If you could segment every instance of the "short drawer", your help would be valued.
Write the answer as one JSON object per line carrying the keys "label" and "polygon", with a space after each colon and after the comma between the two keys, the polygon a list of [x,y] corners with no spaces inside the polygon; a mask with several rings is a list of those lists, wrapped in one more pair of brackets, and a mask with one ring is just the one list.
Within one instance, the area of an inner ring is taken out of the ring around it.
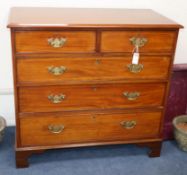
{"label": "short drawer", "polygon": [[96,39],[95,32],[91,31],[24,31],[20,32],[16,32],[15,35],[15,42],[16,52],[19,53],[57,53],[76,52],[94,52],[95,50],[95,41]]}
{"label": "short drawer", "polygon": [[165,92],[165,83],[129,83],[127,84],[113,84],[91,85],[63,85],[59,86],[27,87],[20,87],[18,91],[19,105],[19,112],[39,112],[56,111],[79,110],[95,109],[122,108],[148,107],[162,106]]}
{"label": "short drawer", "polygon": [[159,134],[161,114],[160,112],[146,112],[142,113],[130,113],[126,114],[122,113],[90,114],[80,114],[76,113],[72,115],[51,113],[53,114],[29,114],[20,116],[20,130],[21,146],[39,146],[58,145],[78,143],[98,142],[103,141],[123,141],[128,140],[129,142],[133,140],[142,139],[158,138]]}
{"label": "short drawer", "polygon": [[133,52],[134,48],[133,41],[137,43],[139,42],[140,44],[140,40],[141,38],[141,43],[139,49],[140,52],[165,52],[169,53],[174,52],[174,45],[176,37],[176,33],[172,31],[103,31],[101,35],[101,51],[104,52]]}
{"label": "short drawer", "polygon": [[106,80],[113,80],[136,79],[166,79],[168,76],[168,72],[171,59],[166,56],[141,56],[140,62],[137,66],[131,64],[132,60],[132,56],[126,56],[122,57],[94,57],[72,58],[43,58],[17,59],[17,76],[18,82],[23,83],[38,83],[55,82],[57,83],[61,81],[64,82],[71,82],[76,81],[78,82],[83,81]]}

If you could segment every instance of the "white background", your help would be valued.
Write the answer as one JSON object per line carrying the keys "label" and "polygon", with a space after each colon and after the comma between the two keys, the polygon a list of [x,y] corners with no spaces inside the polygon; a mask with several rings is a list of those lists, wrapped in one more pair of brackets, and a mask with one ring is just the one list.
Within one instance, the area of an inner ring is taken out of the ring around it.
{"label": "white background", "polygon": [[[79,8],[77,7],[109,8],[149,8],[154,10],[176,21],[181,24],[185,27],[187,26],[187,0],[29,0],[0,0],[0,115],[5,117],[9,125],[14,124],[14,109],[12,89],[13,84],[12,75],[11,52],[9,31],[6,27],[7,23],[8,15],[10,8],[16,6],[36,6],[45,7],[43,6],[50,7],[72,7]],[[187,63],[187,32],[186,28],[180,31],[178,43],[175,60],[175,63]]]}

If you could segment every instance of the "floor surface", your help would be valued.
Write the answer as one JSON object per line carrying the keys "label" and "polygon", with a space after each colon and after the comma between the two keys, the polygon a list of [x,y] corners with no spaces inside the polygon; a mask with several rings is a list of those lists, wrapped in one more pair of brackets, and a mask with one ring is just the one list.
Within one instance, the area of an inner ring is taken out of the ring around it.
{"label": "floor surface", "polygon": [[139,148],[133,145],[107,146],[93,147],[89,147],[69,149],[53,150],[47,151],[43,154],[39,155],[35,155],[30,158],[30,168],[18,169],[15,168],[14,153],[14,127],[7,128],[5,133],[5,137],[2,143],[0,143],[0,175],[187,175],[187,153],[179,150],[176,145],[174,141],[170,141],[164,142],[161,157],[157,158],[149,158],[146,153],[147,149]]}

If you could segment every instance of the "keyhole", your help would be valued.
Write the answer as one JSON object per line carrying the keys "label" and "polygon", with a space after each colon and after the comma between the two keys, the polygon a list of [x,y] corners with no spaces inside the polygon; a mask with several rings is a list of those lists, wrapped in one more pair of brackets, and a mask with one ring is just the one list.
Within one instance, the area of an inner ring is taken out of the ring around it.
{"label": "keyhole", "polygon": [[93,91],[97,91],[97,87],[93,87]]}
{"label": "keyhole", "polygon": [[93,113],[92,118],[92,119],[96,119],[96,117]]}
{"label": "keyhole", "polygon": [[96,58],[95,64],[99,65],[101,62],[101,60],[97,59]]}

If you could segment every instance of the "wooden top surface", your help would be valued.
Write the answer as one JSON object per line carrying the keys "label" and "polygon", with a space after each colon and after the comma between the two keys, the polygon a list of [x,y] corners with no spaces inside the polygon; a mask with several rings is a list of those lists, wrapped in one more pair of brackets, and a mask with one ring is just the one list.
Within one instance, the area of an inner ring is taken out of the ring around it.
{"label": "wooden top surface", "polygon": [[105,9],[83,8],[63,8],[29,7],[15,7],[11,9],[9,18],[8,27],[64,27],[73,27],[71,28],[82,27],[111,27],[140,28],[182,28],[182,26],[175,22],[149,9]]}

